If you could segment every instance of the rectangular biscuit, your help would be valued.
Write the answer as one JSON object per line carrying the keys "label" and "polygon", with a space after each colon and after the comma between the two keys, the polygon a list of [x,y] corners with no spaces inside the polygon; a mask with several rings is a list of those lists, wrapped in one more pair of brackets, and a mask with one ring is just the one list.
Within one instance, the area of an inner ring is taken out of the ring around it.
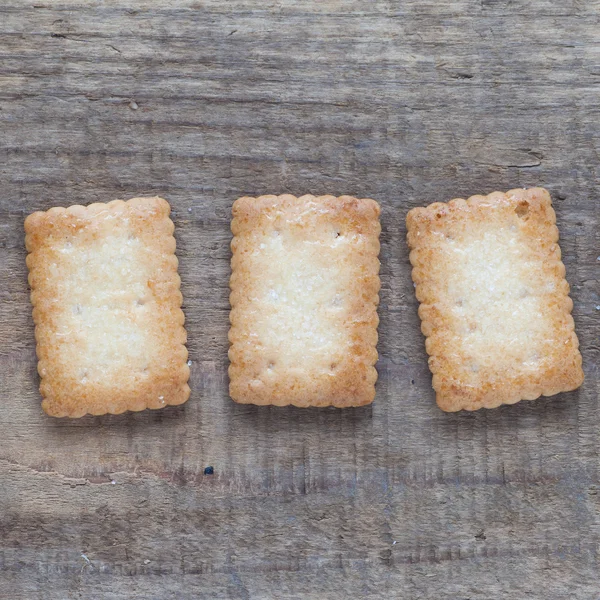
{"label": "rectangular biscuit", "polygon": [[232,226],[231,325],[230,334],[230,395],[236,402],[266,405],[325,406],[347,407],[369,404],[374,400],[376,378],[379,275],[379,206],[374,200],[349,197],[269,195],[256,198],[244,197],[234,202]]}
{"label": "rectangular biscuit", "polygon": [[161,198],[156,197],[64,208],[55,207],[45,212],[32,213],[25,221],[27,260],[35,326],[42,407],[51,416],[81,417],[85,414],[121,413],[184,403],[189,397],[186,337],[174,237],[169,204]]}
{"label": "rectangular biscuit", "polygon": [[559,246],[555,215],[548,192],[540,187],[454,200],[411,210],[407,215],[408,241],[419,310],[438,405],[444,411],[471,410],[494,407],[572,390],[580,386],[583,380],[582,361],[571,315],[572,305]]}

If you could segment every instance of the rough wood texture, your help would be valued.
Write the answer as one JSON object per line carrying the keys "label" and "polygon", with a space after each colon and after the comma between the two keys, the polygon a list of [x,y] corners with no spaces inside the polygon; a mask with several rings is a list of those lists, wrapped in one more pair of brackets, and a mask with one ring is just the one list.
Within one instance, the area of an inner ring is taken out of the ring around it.
{"label": "rough wood texture", "polygon": [[[599,292],[599,182],[600,1],[492,0],[319,1],[181,0],[4,1],[0,7],[0,368],[0,597],[14,600],[240,598],[401,598],[405,599],[592,598],[599,594],[600,523]],[[192,397],[186,405],[161,411],[68,421],[45,418],[40,408],[22,229],[25,214],[57,205],[157,194],[166,196],[174,207],[192,368]],[[435,405],[410,275],[404,220],[408,209],[440,199],[541,184],[553,193],[587,379],[578,393],[471,414],[443,414]],[[286,192],[374,197],[382,204],[382,283],[378,395],[373,406],[347,411],[238,406],[226,396],[230,207],[237,196]]]}

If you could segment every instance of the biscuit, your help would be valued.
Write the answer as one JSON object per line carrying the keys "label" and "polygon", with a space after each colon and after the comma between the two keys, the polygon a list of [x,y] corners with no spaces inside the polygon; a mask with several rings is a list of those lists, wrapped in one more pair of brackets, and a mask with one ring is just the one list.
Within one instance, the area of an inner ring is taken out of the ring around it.
{"label": "biscuit", "polygon": [[379,275],[379,206],[374,200],[349,197],[269,195],[256,198],[244,197],[234,202],[232,226],[232,258],[229,369],[231,398],[237,402],[265,405],[324,406],[346,407],[370,404],[374,399],[376,378]]}
{"label": "biscuit", "polygon": [[174,237],[169,204],[161,198],[156,197],[64,208],[55,207],[45,212],[32,213],[25,221],[27,260],[35,326],[42,407],[47,414],[57,417],[80,417],[87,414],[121,413],[184,403],[189,397],[186,337]]}
{"label": "biscuit", "polygon": [[454,200],[411,210],[407,217],[408,241],[419,310],[438,406],[445,411],[472,410],[495,407],[576,389],[583,381],[582,361],[571,315],[572,305],[559,246],[555,215],[548,192],[540,187]]}

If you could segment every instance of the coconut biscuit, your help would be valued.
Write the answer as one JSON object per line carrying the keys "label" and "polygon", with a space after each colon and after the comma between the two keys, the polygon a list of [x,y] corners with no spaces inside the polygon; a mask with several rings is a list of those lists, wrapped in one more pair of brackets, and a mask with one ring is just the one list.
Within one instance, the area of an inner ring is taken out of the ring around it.
{"label": "coconut biscuit", "polygon": [[87,414],[121,413],[184,403],[189,397],[186,335],[172,221],[169,217],[170,207],[165,200],[155,197],[63,208],[56,207],[44,212],[33,213],[25,221],[27,260],[35,326],[42,407],[49,415],[59,417],[80,417]]}
{"label": "coconut biscuit", "polygon": [[472,410],[495,407],[541,396],[549,396],[579,387],[583,380],[582,361],[571,315],[572,305],[559,246],[555,215],[548,192],[540,187],[454,200],[411,210],[407,217],[408,241],[419,310],[438,405],[444,411]]}
{"label": "coconut biscuit", "polygon": [[324,406],[348,407],[368,404],[374,400],[376,378],[379,275],[379,206],[374,200],[349,197],[269,195],[256,198],[245,197],[237,200],[233,206],[232,247],[230,358],[230,395],[236,402],[267,405]]}

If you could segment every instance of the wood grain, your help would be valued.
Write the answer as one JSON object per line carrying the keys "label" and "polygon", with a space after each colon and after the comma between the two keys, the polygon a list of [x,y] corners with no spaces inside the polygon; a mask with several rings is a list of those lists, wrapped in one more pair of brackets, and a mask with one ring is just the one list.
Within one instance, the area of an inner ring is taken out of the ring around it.
{"label": "wood grain", "polygon": [[[521,0],[285,1],[5,0],[0,7],[0,419],[0,597],[15,599],[349,598],[457,599],[524,598],[592,598],[600,595],[600,421],[598,372],[600,297],[599,181],[600,1]],[[68,421],[50,419],[41,413],[22,229],[25,214],[54,206],[159,194],[173,204],[192,366],[192,397],[185,406],[160,411]],[[471,414],[444,415],[435,405],[410,275],[404,220],[409,208],[435,201],[532,185],[546,186],[553,195],[587,381],[579,391],[545,400]],[[288,192],[373,197],[382,204],[382,280],[377,399],[372,406],[348,411],[237,406],[226,396],[230,208],[237,196]]]}

